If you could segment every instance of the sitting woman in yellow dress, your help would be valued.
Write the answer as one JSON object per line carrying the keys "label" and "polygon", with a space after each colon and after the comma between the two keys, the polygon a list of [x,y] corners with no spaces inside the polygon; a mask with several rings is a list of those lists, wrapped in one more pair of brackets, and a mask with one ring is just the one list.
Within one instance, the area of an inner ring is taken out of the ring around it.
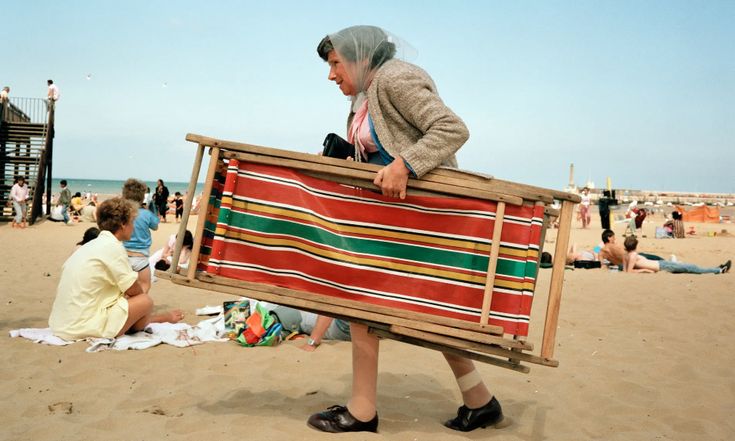
{"label": "sitting woman in yellow dress", "polygon": [[119,198],[113,198],[102,203],[98,208],[97,219],[100,232],[97,238],[83,245],[67,259],[63,266],[56,296],[49,319],[49,325],[55,335],[64,339],[73,340],[94,337],[110,338],[122,335],[129,331],[143,330],[150,322],[177,322],[183,319],[183,311],[174,310],[159,314],[153,314],[153,300],[143,290],[138,281],[138,275],[132,269],[122,242],[131,238],[138,209],[132,202]]}

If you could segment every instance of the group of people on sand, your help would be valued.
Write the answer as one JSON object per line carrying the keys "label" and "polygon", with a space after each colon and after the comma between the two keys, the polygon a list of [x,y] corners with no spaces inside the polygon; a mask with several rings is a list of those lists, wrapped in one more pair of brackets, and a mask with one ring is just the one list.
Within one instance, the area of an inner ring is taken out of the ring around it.
{"label": "group of people on sand", "polygon": [[614,232],[608,228],[601,233],[601,244],[593,250],[577,251],[574,244],[566,257],[566,263],[571,266],[577,262],[586,262],[597,261],[611,269],[635,273],[652,273],[661,271],[673,273],[687,273],[702,274],[707,273],[720,274],[729,272],[731,265],[731,259],[716,267],[702,267],[692,264],[678,261],[675,256],[668,260],[656,255],[638,251],[639,239],[634,235],[625,236],[623,245],[618,243]]}
{"label": "group of people on sand", "polygon": [[[625,213],[626,225],[625,233],[636,236],[643,226],[644,221],[650,213],[648,209],[639,206],[638,201],[633,200],[628,206]],[[671,217],[662,225],[663,237],[676,238],[685,238],[685,233],[682,213],[677,210],[673,210],[670,215]],[[577,220],[581,222],[583,229],[589,228],[591,221],[590,207],[591,203],[590,191],[588,187],[584,187],[580,192],[580,196],[581,200],[578,207],[577,216]],[[611,229],[609,219],[603,219],[603,230]],[[601,213],[601,217],[605,217],[609,216],[609,211],[606,206],[606,213]]]}
{"label": "group of people on sand", "polygon": [[[662,271],[674,273],[712,273],[719,274],[729,272],[731,265],[730,260],[716,267],[702,267],[677,261],[675,256],[668,260],[655,255],[638,251],[638,232],[642,231],[643,223],[649,212],[644,208],[638,206],[638,201],[633,201],[628,206],[626,213],[627,218],[624,243],[620,245],[616,240],[615,233],[609,228],[605,228],[601,236],[601,243],[592,250],[584,249],[577,249],[576,243],[571,246],[566,256],[566,264],[587,268],[599,268],[606,266],[612,269],[628,272],[657,272]],[[674,209],[661,228],[662,234],[656,237],[682,239],[686,237],[682,213]],[[578,213],[578,220],[582,220],[582,228],[587,228],[589,224],[589,190],[586,186],[581,192],[581,200]],[[541,264],[548,264],[551,259],[550,254],[544,253]]]}
{"label": "group of people on sand", "polygon": [[122,335],[129,331],[142,331],[150,322],[179,322],[183,317],[183,312],[178,310],[169,311],[161,314],[153,314],[153,301],[141,280],[141,274],[133,269],[123,243],[133,237],[138,209],[134,201],[117,197],[101,203],[97,210],[98,236],[82,245],[65,261],[49,319],[49,325],[55,335],[68,340],[74,340],[89,337],[101,337],[110,338]]}
{"label": "group of people on sand", "polygon": [[[455,153],[468,140],[469,132],[463,121],[443,102],[431,77],[418,66],[399,60],[401,40],[380,28],[372,26],[354,26],[326,36],[317,45],[317,55],[328,64],[328,77],[349,99],[347,140],[355,146],[352,160],[380,165],[373,182],[386,197],[405,199],[409,177],[419,179],[438,166],[458,167]],[[143,251],[149,245],[143,232],[154,228],[156,221],[141,208],[145,189],[136,185],[135,197],[128,190],[122,198],[114,198],[100,204],[97,210],[97,221],[101,231],[97,238],[82,246],[65,262],[50,320],[51,328],[61,337],[72,338],[93,335],[115,337],[131,330],[140,330],[153,321],[180,321],[184,313],[176,310],[160,314],[153,314],[153,301],[149,294],[150,282],[141,272],[148,262]],[[308,418],[307,424],[317,430],[327,432],[377,431],[379,424],[377,409],[377,393],[379,338],[361,323],[350,323],[353,377],[350,398],[346,403],[333,406]],[[463,401],[456,414],[444,422],[445,426],[456,431],[470,431],[482,427],[500,427],[505,424],[502,408],[471,360],[445,352],[445,358],[454,376]],[[327,318],[314,326],[332,326]]]}
{"label": "group of people on sand", "polygon": [[172,199],[168,188],[162,179],[158,179],[155,190],[151,192],[150,188],[146,187],[146,192],[144,196],[144,206],[157,216],[161,222],[167,222],[167,215],[172,204],[176,222],[180,222],[183,216],[184,206],[184,202],[183,195],[176,191]]}
{"label": "group of people on sand", "polygon": [[53,221],[62,222],[66,225],[73,225],[77,222],[96,222],[97,196],[96,194],[87,193],[83,195],[80,191],[72,194],[68,184],[67,180],[63,179],[59,182],[60,188],[60,193],[56,198],[50,211],[49,219]]}
{"label": "group of people on sand", "polygon": [[[95,216],[97,203],[97,195],[85,194],[78,192],[72,194],[67,181],[63,178],[60,182],[60,192],[55,201],[49,218],[54,221],[60,221],[67,225],[72,225],[76,222],[96,222]],[[143,206],[149,210],[161,222],[167,222],[168,211],[173,211],[176,222],[180,222],[183,217],[184,205],[183,195],[176,191],[172,197],[163,180],[159,179],[155,191],[151,192],[150,188],[146,186],[144,195]]]}
{"label": "group of people on sand", "polygon": [[[103,201],[96,209],[97,228],[88,228],[78,247],[63,265],[61,277],[48,323],[55,335],[70,340],[92,337],[117,337],[129,331],[141,331],[151,322],[178,322],[185,316],[180,309],[153,315],[153,301],[149,294],[151,284],[150,249],[152,242],[151,232],[158,229],[159,218],[144,207],[143,202],[147,187],[141,180],[129,179],[123,185],[122,196]],[[186,264],[192,244],[187,244],[182,252],[181,262]]]}

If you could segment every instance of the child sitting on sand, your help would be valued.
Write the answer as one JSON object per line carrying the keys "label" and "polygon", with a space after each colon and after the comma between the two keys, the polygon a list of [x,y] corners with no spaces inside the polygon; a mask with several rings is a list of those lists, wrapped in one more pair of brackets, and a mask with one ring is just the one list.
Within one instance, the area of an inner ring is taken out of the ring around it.
{"label": "child sitting on sand", "polygon": [[128,240],[133,233],[137,207],[133,202],[120,198],[113,198],[100,204],[98,212],[98,225],[101,231],[97,238],[79,249],[67,259],[63,266],[56,296],[49,319],[49,325],[55,335],[64,339],[71,340],[93,337],[111,338],[122,335],[129,330],[137,331],[142,330],[151,322],[177,322],[183,319],[183,312],[178,309],[153,316],[153,301],[143,290],[134,271],[130,268],[122,241]]}
{"label": "child sitting on sand", "polygon": [[671,219],[665,222],[663,226],[667,233],[669,237],[682,239],[686,237],[685,228],[683,222],[681,213],[675,210],[671,214]]}
{"label": "child sitting on sand", "polygon": [[73,215],[79,215],[81,211],[85,204],[82,198],[81,192],[76,192],[72,198],[71,199],[70,205],[71,211]]}
{"label": "child sitting on sand", "polygon": [[159,220],[158,216],[145,209],[143,204],[147,185],[141,181],[131,178],[124,183],[122,195],[126,199],[130,200],[136,203],[138,207],[138,213],[134,223],[134,230],[132,236],[124,242],[124,246],[127,253],[130,264],[134,271],[138,273],[138,279],[144,292],[147,293],[151,285],[150,271],[148,269],[149,263],[150,247],[152,243],[151,230],[158,230]]}

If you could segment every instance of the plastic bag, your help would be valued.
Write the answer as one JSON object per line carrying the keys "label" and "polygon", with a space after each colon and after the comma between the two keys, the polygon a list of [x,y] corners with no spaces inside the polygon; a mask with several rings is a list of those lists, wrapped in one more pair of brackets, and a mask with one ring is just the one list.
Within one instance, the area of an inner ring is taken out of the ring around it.
{"label": "plastic bag", "polygon": [[270,312],[259,304],[256,304],[254,311],[251,311],[245,322],[245,326],[239,334],[237,340],[241,345],[249,347],[258,346],[274,346],[281,342],[281,336],[282,326],[274,317]]}

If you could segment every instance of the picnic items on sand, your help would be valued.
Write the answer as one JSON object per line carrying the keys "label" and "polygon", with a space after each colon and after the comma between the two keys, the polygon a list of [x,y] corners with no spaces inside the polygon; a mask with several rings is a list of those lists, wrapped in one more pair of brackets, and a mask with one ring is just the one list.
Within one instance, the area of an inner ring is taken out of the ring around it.
{"label": "picnic items on sand", "polygon": [[281,342],[281,336],[282,326],[268,310],[258,303],[255,303],[255,308],[251,312],[251,302],[246,299],[236,301],[228,301],[223,303],[225,334],[229,339],[237,341],[241,345],[250,347],[255,346],[273,346]]}

